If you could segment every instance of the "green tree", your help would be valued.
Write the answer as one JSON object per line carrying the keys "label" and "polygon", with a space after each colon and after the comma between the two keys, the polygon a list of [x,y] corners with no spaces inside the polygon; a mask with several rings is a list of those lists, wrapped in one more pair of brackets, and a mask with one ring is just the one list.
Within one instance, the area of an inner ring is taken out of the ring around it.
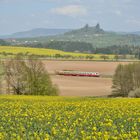
{"label": "green tree", "polygon": [[117,55],[115,55],[114,58],[117,62],[119,58],[119,56]]}
{"label": "green tree", "polygon": [[132,63],[133,71],[133,77],[134,89],[140,88],[140,63],[134,63],[133,65]]}
{"label": "green tree", "polygon": [[54,86],[48,73],[45,68],[43,63],[41,61],[34,59],[32,59],[32,56],[26,63],[27,79],[28,86],[29,92],[30,94],[34,93],[36,95],[58,95],[58,90],[56,86]]}
{"label": "green tree", "polygon": [[86,59],[92,60],[93,58],[94,60],[94,56],[88,55],[87,54]]}
{"label": "green tree", "polygon": [[62,57],[61,54],[55,54],[55,56],[53,57],[57,58],[61,58]]}
{"label": "green tree", "polygon": [[133,91],[133,82],[132,69],[132,65],[126,65],[126,66],[119,64],[117,68],[113,77],[113,87],[112,85],[113,90],[112,94],[115,96],[121,96],[125,97],[129,95],[128,94],[132,89]]}
{"label": "green tree", "polygon": [[103,56],[100,56],[100,58],[105,60],[109,59],[109,57],[105,55],[101,55]]}
{"label": "green tree", "polygon": [[140,88],[140,72],[139,74],[140,68],[140,63],[132,63],[134,64],[123,65],[119,64],[117,68],[113,77],[113,84],[112,89],[113,87],[112,95],[115,96],[120,96],[127,97],[130,92],[131,91],[136,90],[134,89]]}
{"label": "green tree", "polygon": [[119,96],[120,95],[124,92],[123,89],[123,81],[124,83],[123,79],[124,81],[123,76],[123,69],[124,69],[123,65],[119,64],[117,68],[113,77],[113,84],[112,88],[113,88],[112,94],[115,96]]}

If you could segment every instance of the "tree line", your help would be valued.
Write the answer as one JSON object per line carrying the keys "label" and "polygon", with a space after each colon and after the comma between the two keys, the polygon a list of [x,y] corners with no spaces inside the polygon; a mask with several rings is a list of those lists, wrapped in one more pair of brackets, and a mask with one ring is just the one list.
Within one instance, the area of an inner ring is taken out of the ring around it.
{"label": "tree line", "polygon": [[[93,54],[107,54],[124,55],[132,55],[136,57],[134,58],[140,59],[140,46],[136,46],[130,45],[132,46],[126,45],[116,45],[105,47],[99,48],[95,47],[90,43],[83,42],[77,41],[54,41],[56,40],[45,43],[37,43],[21,44],[21,45],[26,47],[41,48],[47,48],[51,49],[60,50],[67,52],[77,52]],[[7,45],[11,45],[11,44],[4,40],[0,39],[0,45],[4,45],[3,46]]]}
{"label": "tree line", "polygon": [[53,49],[60,50],[68,52],[80,52],[84,53],[87,52],[85,53],[102,54],[109,54],[124,55],[128,55],[126,54],[132,55],[136,55],[134,56],[140,58],[140,46],[136,46],[130,45],[132,46],[124,45],[116,45],[105,47],[100,48],[94,47],[91,43],[81,42],[65,41],[51,41],[47,43],[42,44],[44,43],[22,44],[27,47],[41,48],[48,48]]}
{"label": "tree line", "polygon": [[24,44],[24,46],[25,46],[29,47],[28,46],[36,48],[45,48],[60,50],[68,52],[76,52],[89,53],[93,53],[94,50],[92,44],[90,43],[82,42],[74,41],[76,42],[70,41],[51,41],[47,43],[42,44],[44,43],[38,43],[28,44]]}
{"label": "tree line", "polygon": [[0,46],[6,46],[11,44],[6,41],[2,39],[0,39]]}

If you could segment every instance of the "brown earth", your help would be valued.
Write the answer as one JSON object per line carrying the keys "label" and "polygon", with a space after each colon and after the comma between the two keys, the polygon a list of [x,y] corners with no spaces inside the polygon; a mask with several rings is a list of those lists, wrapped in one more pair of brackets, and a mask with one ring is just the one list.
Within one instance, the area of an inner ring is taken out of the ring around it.
{"label": "brown earth", "polygon": [[98,72],[102,75],[113,75],[115,71],[115,70],[119,63],[123,64],[127,64],[129,62],[101,62],[83,61],[44,61],[44,62],[49,73],[53,75],[51,77],[54,84],[58,85],[58,86],[60,90],[60,95],[63,96],[102,96],[111,94],[112,78],[105,78],[99,77],[101,78],[83,77],[71,77],[54,75],[55,73],[55,71],[64,70],[70,70],[87,71]]}

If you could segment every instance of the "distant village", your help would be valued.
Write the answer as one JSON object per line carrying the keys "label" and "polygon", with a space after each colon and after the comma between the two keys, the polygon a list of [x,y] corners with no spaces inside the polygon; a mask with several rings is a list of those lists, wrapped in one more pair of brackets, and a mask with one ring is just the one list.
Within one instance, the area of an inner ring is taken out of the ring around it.
{"label": "distant village", "polygon": [[40,41],[34,40],[30,41],[32,40],[28,41],[28,40],[21,41],[14,39],[8,39],[6,40],[12,44],[12,45],[16,45],[27,44],[38,43]]}

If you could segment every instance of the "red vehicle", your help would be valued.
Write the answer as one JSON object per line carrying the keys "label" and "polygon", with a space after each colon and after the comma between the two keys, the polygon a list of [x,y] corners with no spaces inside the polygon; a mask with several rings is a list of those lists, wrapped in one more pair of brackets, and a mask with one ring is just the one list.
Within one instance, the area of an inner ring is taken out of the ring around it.
{"label": "red vehicle", "polygon": [[87,72],[75,71],[71,71],[65,70],[63,71],[59,71],[55,73],[58,75],[71,76],[76,76],[89,77],[100,77],[100,74],[97,72]]}

